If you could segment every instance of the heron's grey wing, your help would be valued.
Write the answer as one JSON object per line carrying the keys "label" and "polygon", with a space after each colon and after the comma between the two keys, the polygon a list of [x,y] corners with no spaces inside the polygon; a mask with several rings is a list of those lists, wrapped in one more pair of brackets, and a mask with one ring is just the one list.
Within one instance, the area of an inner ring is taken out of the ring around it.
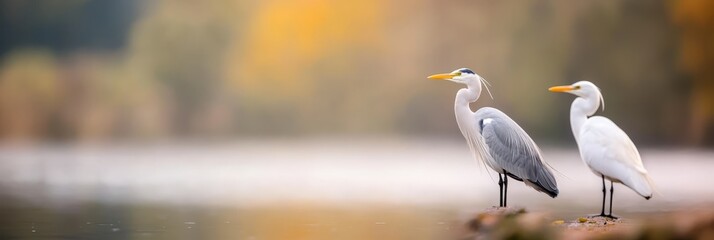
{"label": "heron's grey wing", "polygon": [[504,170],[522,180],[528,185],[553,197],[558,195],[557,183],[553,175],[543,162],[541,154],[537,146],[524,130],[510,118],[502,112],[493,108],[483,108],[476,112],[479,128],[484,139],[484,143],[488,146],[490,154],[493,158]]}

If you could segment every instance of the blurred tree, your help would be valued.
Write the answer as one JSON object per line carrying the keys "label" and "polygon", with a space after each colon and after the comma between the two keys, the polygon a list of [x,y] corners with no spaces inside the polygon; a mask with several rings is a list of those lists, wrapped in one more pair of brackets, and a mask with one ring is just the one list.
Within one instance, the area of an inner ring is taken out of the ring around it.
{"label": "blurred tree", "polygon": [[[242,133],[257,132],[285,133],[316,132],[339,132],[355,128],[365,130],[368,126],[388,116],[384,114],[367,115],[379,110],[371,104],[376,100],[367,98],[380,88],[369,84],[384,81],[374,77],[377,72],[371,61],[380,62],[379,54],[373,51],[378,49],[382,40],[383,12],[378,1],[362,1],[340,2],[321,0],[303,1],[264,1],[256,5],[248,25],[240,26],[238,30],[245,39],[235,39],[236,43],[232,45],[225,70],[227,78],[237,97],[239,107],[238,124]],[[358,120],[357,125],[347,126],[350,118]]]}
{"label": "blurred tree", "polygon": [[[239,4],[232,1],[215,0],[211,1],[157,1],[152,7],[152,11],[139,21],[132,32],[131,46],[128,51],[127,61],[131,70],[143,75],[142,78],[162,86],[166,91],[163,97],[167,97],[171,103],[169,111],[171,121],[167,123],[173,133],[186,136],[194,135],[207,124],[218,124],[215,120],[215,112],[230,111],[230,105],[221,104],[223,86],[220,74],[223,66],[224,53],[228,47],[232,36],[233,25],[241,20],[238,8]],[[222,120],[220,128],[225,130],[230,128],[228,121]]]}
{"label": "blurred tree", "polygon": [[38,50],[17,50],[4,59],[0,71],[0,137],[17,141],[26,141],[35,140],[52,136],[52,124],[57,122],[58,106],[61,106],[64,94],[60,73],[55,59],[49,52]]}
{"label": "blurred tree", "polygon": [[714,24],[714,1],[700,0],[683,0],[681,1],[671,1],[672,18],[679,28],[680,43],[679,48],[679,64],[682,70],[691,76],[691,94],[689,100],[690,114],[688,123],[686,125],[689,143],[714,145],[714,67]]}
{"label": "blurred tree", "polygon": [[161,88],[154,82],[147,79],[141,74],[134,73],[119,59],[102,55],[86,54],[76,54],[65,60],[64,70],[67,80],[65,84],[68,94],[61,110],[64,114],[63,120],[67,123],[68,137],[84,142],[114,139],[149,139],[165,136],[170,132],[166,123],[171,119],[167,112],[167,99]]}

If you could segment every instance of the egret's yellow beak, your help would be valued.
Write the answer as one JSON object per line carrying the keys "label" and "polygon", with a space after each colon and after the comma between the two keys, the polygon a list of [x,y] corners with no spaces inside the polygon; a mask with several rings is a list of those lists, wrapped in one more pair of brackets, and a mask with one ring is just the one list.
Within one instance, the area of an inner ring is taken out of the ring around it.
{"label": "egret's yellow beak", "polygon": [[458,75],[450,73],[445,73],[443,74],[437,74],[426,77],[429,79],[436,80],[449,80]]}
{"label": "egret's yellow beak", "polygon": [[574,87],[569,85],[564,85],[566,86],[558,86],[550,87],[548,90],[552,92],[566,92],[574,90]]}

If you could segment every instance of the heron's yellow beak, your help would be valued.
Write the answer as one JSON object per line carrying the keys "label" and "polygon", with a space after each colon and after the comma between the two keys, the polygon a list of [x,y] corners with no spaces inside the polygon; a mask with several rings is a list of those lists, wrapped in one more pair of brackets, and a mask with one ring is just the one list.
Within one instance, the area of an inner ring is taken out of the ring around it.
{"label": "heron's yellow beak", "polygon": [[456,76],[458,76],[457,75],[449,73],[445,73],[443,74],[437,74],[426,77],[429,79],[436,80],[449,80]]}
{"label": "heron's yellow beak", "polygon": [[548,90],[552,92],[567,92],[575,89],[573,88],[575,87],[568,85],[564,85],[566,86],[558,86],[550,87]]}

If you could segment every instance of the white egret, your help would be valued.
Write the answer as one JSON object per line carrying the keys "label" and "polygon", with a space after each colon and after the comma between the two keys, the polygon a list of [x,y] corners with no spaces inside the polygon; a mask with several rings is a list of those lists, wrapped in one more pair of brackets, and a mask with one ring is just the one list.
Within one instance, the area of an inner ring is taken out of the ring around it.
{"label": "white egret", "polygon": [[504,113],[494,108],[484,107],[475,112],[472,111],[469,105],[477,100],[481,94],[483,78],[466,68],[462,68],[449,73],[432,75],[427,78],[435,80],[447,80],[458,83],[465,84],[467,88],[462,88],[457,92],[454,107],[457,123],[474,157],[485,164],[498,173],[499,177],[500,197],[500,207],[507,207],[507,198],[508,176],[518,181],[522,181],[527,185],[554,198],[559,194],[556,181],[552,173],[545,165],[539,148],[522,128]]}
{"label": "white egret", "polygon": [[[601,103],[604,110],[604,101],[598,87],[589,81],[580,81],[571,85],[551,87],[548,91],[569,93],[578,96],[571,105],[570,118],[572,132],[578,145],[581,158],[594,174],[602,178],[603,186],[603,202],[600,216],[615,218],[612,214],[613,182],[621,183],[630,188],[646,199],[650,199],[653,193],[650,178],[647,171],[644,167],[637,149],[627,134],[608,118],[592,115],[596,113]],[[611,180],[610,193],[610,209],[609,214],[605,215],[606,186],[605,179]]]}

